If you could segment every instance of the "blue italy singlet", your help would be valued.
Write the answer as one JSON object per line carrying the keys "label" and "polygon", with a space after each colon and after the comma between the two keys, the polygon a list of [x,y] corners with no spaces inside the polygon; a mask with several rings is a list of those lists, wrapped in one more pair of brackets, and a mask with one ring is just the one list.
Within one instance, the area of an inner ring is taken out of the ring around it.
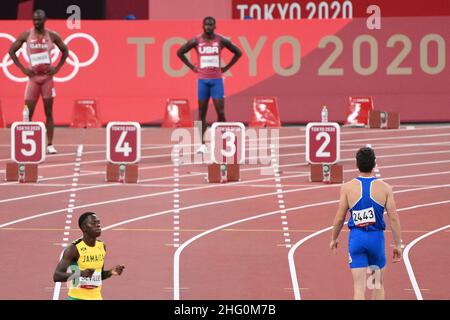
{"label": "blue italy singlet", "polygon": [[378,178],[372,177],[367,178],[363,177],[356,178],[360,182],[361,188],[361,197],[352,208],[349,209],[350,213],[348,224],[350,231],[348,247],[349,253],[349,260],[350,268],[361,268],[371,266],[375,266],[381,269],[385,266],[386,262],[385,249],[385,240],[384,236],[385,224],[383,217],[384,211],[384,206],[376,202],[371,196],[371,189],[372,183]]}

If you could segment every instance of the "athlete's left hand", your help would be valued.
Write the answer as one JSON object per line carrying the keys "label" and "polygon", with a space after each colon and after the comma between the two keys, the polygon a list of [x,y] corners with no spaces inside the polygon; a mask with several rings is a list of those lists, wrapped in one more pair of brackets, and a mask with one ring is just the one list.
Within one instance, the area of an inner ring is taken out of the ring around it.
{"label": "athlete's left hand", "polygon": [[112,267],[111,274],[114,275],[121,275],[125,267],[124,265],[118,265],[113,268]]}
{"label": "athlete's left hand", "polygon": [[222,73],[226,73],[228,70],[229,69],[225,67],[221,67],[221,71]]}

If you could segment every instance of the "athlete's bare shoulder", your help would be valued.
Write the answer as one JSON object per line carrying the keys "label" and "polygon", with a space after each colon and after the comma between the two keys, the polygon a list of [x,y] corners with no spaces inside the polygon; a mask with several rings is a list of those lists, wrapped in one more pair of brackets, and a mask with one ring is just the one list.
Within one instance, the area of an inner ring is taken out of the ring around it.
{"label": "athlete's bare shoulder", "polygon": [[343,190],[350,190],[354,188],[359,187],[360,185],[359,181],[357,179],[353,179],[343,184],[342,187]]}
{"label": "athlete's bare shoulder", "polygon": [[387,191],[391,190],[392,188],[389,184],[381,179],[376,179],[373,183],[379,188],[381,188]]}
{"label": "athlete's bare shoulder", "polygon": [[67,259],[71,260],[74,259],[78,259],[79,257],[79,253],[77,248],[75,242],[73,242],[66,247],[64,251],[64,255]]}
{"label": "athlete's bare shoulder", "polygon": [[216,33],[215,35],[218,37],[220,41],[229,41],[229,38],[224,36],[224,35]]}
{"label": "athlete's bare shoulder", "polygon": [[19,41],[20,41],[24,42],[27,41],[27,37],[28,38],[30,34],[30,30],[28,30],[23,32],[17,37],[18,42]]}
{"label": "athlete's bare shoulder", "polygon": [[202,36],[200,35],[201,36],[196,36],[188,40],[185,45],[188,47],[192,48],[193,47],[197,46],[199,42],[199,38]]}
{"label": "athlete's bare shoulder", "polygon": [[47,29],[48,32],[53,41],[57,39],[60,40],[58,39],[62,39],[61,38],[58,32],[55,32],[57,31]]}

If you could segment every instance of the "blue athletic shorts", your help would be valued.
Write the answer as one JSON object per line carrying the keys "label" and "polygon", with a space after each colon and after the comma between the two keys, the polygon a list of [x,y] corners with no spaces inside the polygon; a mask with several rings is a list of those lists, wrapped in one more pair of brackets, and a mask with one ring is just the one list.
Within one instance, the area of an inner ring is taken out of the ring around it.
{"label": "blue athletic shorts", "polygon": [[224,87],[223,80],[224,79],[221,78],[217,79],[198,79],[198,100],[207,100],[211,97],[214,99],[223,99],[224,97]]}
{"label": "blue athletic shorts", "polygon": [[351,228],[349,236],[348,248],[349,254],[349,260],[350,268],[359,268],[371,266],[376,266],[381,269],[386,266],[385,240],[384,231],[368,231],[360,230],[357,228]]}

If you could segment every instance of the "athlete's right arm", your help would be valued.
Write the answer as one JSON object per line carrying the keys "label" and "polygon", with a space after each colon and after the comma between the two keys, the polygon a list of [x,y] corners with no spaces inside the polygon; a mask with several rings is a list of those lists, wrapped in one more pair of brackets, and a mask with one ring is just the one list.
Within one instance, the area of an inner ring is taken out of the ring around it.
{"label": "athlete's right arm", "polygon": [[197,67],[192,64],[187,58],[185,55],[186,53],[197,46],[197,39],[193,38],[180,47],[177,51],[177,55],[184,64],[188,66],[191,70],[197,73],[198,72]]}
{"label": "athlete's right arm", "polygon": [[56,267],[53,277],[54,282],[66,282],[68,279],[72,274],[73,273],[66,273],[67,269],[70,265],[73,260],[77,260],[79,256],[78,251],[75,245],[72,244],[66,248],[63,254],[62,258]]}
{"label": "athlete's right arm", "polygon": [[402,257],[401,240],[401,229],[399,217],[396,208],[396,206],[392,189],[388,184],[387,186],[388,190],[387,194],[386,209],[390,222],[390,224],[394,240],[393,262],[397,262],[401,261]]}
{"label": "athlete's right arm", "polygon": [[33,76],[34,74],[32,70],[27,68],[20,62],[16,55],[16,52],[21,48],[23,44],[26,40],[29,34],[29,32],[23,32],[12,44],[9,51],[9,54],[14,63],[18,66],[21,71],[28,76]]}

